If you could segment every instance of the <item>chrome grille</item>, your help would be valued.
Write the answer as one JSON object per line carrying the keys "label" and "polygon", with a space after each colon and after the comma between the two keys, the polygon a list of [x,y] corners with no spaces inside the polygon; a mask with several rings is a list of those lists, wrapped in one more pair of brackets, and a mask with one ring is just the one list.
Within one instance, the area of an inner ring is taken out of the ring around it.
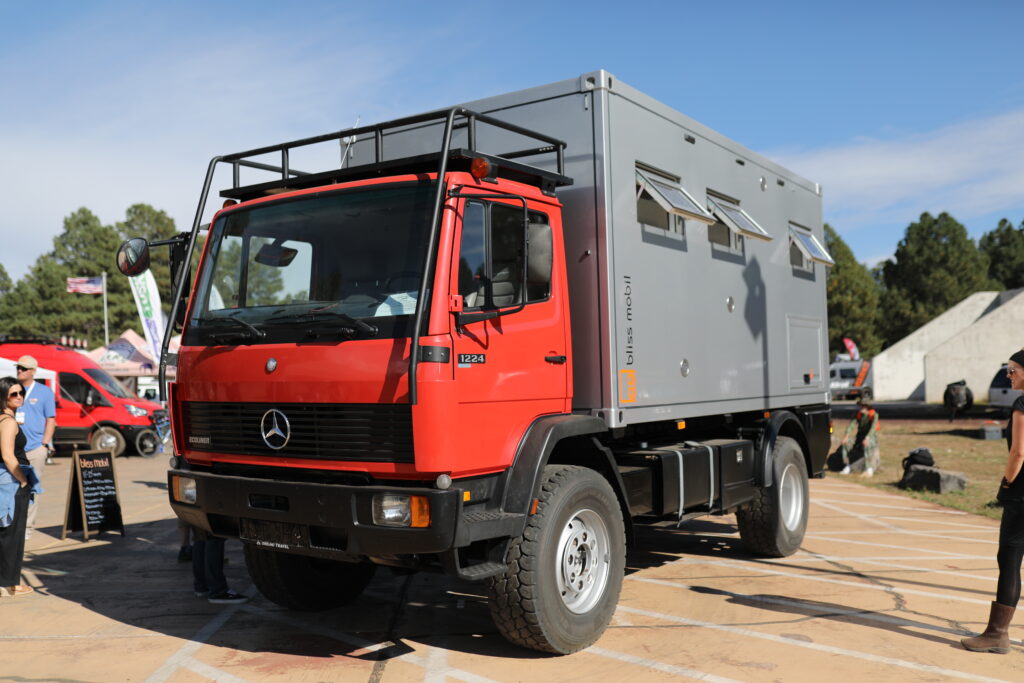
{"label": "chrome grille", "polygon": [[[201,451],[245,455],[320,459],[395,462],[414,462],[411,408],[409,404],[305,404],[206,402],[183,402],[182,411],[185,448]],[[290,436],[286,445],[278,451],[268,447],[262,438],[261,423],[264,413],[274,408],[286,415],[290,428]]]}

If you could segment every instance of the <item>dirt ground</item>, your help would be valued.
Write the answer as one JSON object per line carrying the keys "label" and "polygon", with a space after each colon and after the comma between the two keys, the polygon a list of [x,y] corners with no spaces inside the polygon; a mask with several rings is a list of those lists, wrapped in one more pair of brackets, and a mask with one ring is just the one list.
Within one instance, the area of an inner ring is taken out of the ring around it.
{"label": "dirt ground", "polygon": [[[995,496],[1007,457],[1007,446],[1005,439],[987,440],[981,438],[982,425],[1005,426],[1006,418],[979,409],[964,417],[950,421],[942,411],[918,412],[918,417],[890,419],[886,417],[887,406],[881,403],[878,407],[880,419],[879,442],[882,468],[871,478],[858,475],[843,476],[844,480],[936,503],[951,508],[999,519],[1002,509],[994,505]],[[903,473],[901,462],[911,450],[922,447],[930,449],[938,467],[944,470],[963,473],[967,478],[966,491],[941,494],[900,490],[896,485]],[[837,406],[831,448],[837,448],[850,415],[849,406]]]}

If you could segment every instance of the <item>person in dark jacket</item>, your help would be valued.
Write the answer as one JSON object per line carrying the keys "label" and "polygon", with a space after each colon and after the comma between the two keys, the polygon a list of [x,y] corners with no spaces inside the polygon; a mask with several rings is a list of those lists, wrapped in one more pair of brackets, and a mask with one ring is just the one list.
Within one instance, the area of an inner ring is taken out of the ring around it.
{"label": "person in dark jacket", "polygon": [[0,494],[0,592],[12,596],[33,592],[32,587],[21,584],[21,571],[24,552],[25,534],[29,501],[32,489],[27,472],[29,461],[25,452],[26,436],[22,433],[15,416],[24,401],[25,390],[14,377],[0,378],[0,396],[4,402],[0,414]]}
{"label": "person in dark jacket", "polygon": [[[1009,637],[1008,630],[1021,594],[1021,568],[1024,555],[1024,466],[1024,394],[1014,402],[1006,431],[1009,453],[997,497],[1003,508],[997,557],[999,571],[996,598],[991,604],[989,620],[985,632],[975,637],[962,639],[961,643],[966,649],[977,652],[990,652],[1002,654],[1009,652]],[[1024,348],[1010,356],[1007,371],[1013,389],[1024,390]]]}

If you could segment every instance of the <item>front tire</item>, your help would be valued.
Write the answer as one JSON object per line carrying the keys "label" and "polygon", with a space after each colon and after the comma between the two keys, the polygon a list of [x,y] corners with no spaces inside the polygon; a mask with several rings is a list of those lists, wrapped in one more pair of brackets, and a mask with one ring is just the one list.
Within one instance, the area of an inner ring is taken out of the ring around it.
{"label": "front tire", "polygon": [[126,441],[124,436],[115,428],[108,426],[101,426],[94,430],[90,438],[90,448],[93,450],[108,450],[113,452],[113,456],[117,457],[123,454],[126,448]]}
{"label": "front tire", "polygon": [[740,536],[745,546],[755,554],[771,557],[783,557],[791,555],[798,550],[806,532],[809,502],[809,491],[807,469],[803,454],[797,442],[791,438],[779,436],[776,440],[771,456],[773,465],[773,486],[759,489],[749,506],[737,512],[737,520]]}
{"label": "front tire", "polygon": [[594,643],[606,629],[617,605],[623,579],[625,560],[625,533],[621,509],[614,492],[606,480],[594,470],[576,466],[546,466],[543,472],[537,512],[529,517],[523,534],[510,543],[506,571],[489,582],[491,615],[501,634],[510,641],[527,648],[559,654],[569,654],[583,649]]}
{"label": "front tire", "polygon": [[155,431],[150,429],[144,429],[139,432],[135,439],[135,447],[138,454],[144,457],[150,457],[155,456],[161,445],[160,439]]}
{"label": "front tire", "polygon": [[286,608],[301,611],[322,611],[347,604],[359,596],[372,580],[377,566],[369,563],[350,563],[283,553],[261,548],[250,543],[244,543],[244,553],[247,569],[255,585],[264,596],[273,602]]}

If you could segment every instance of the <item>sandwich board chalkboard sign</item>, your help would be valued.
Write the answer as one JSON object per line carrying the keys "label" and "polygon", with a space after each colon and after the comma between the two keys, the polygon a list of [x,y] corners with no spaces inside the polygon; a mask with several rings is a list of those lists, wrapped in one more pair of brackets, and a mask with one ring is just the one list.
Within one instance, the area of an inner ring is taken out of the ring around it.
{"label": "sandwich board chalkboard sign", "polygon": [[118,531],[124,536],[124,527],[118,495],[113,451],[104,450],[77,451],[73,452],[67,501],[61,540],[65,539],[69,532],[82,531],[85,540],[89,540],[90,534],[96,535],[104,531]]}

